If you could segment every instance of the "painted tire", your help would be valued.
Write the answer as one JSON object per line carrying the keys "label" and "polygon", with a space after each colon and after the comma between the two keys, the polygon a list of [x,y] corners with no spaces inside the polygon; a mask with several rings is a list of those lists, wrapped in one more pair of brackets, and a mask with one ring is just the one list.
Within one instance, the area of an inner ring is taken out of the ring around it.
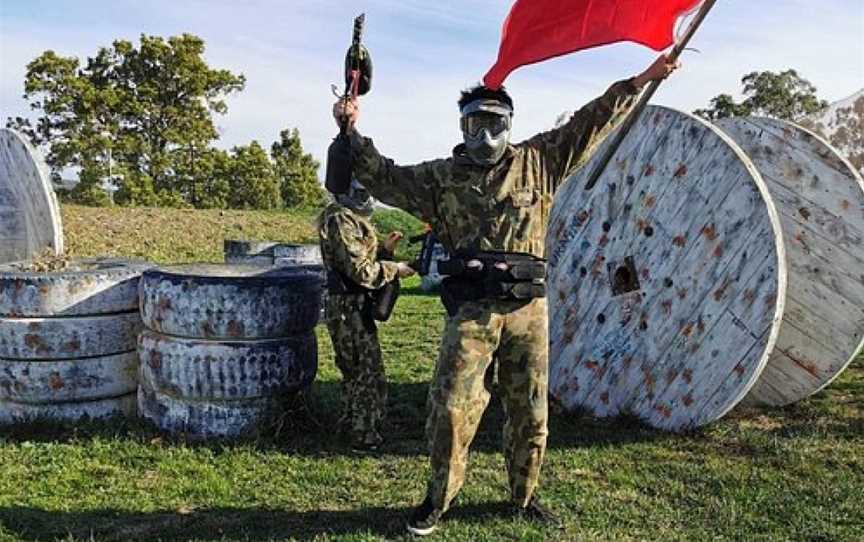
{"label": "painted tire", "polygon": [[152,266],[144,262],[115,259],[93,259],[74,262],[70,271],[51,273],[27,272],[21,270],[21,264],[8,264],[0,266],[0,316],[17,317],[87,316],[134,311],[138,310],[138,282],[142,272]]}
{"label": "painted tire", "polygon": [[194,439],[223,438],[235,438],[250,434],[272,415],[277,405],[276,399],[255,399],[227,402],[191,401],[177,398],[153,390],[145,381],[138,388],[138,407],[141,416],[154,424],[159,430],[173,434],[183,434]]}
{"label": "painted tire", "polygon": [[224,342],[170,337],[145,330],[140,336],[139,347],[141,379],[152,389],[175,398],[229,402],[279,396],[306,388],[313,382],[317,371],[317,341],[313,333],[291,338],[242,342]]}
{"label": "painted tire", "polygon": [[143,275],[140,287],[141,311],[145,327],[160,333],[179,337],[202,338],[218,340],[251,340],[268,339],[303,334],[313,329],[319,318],[323,280],[321,274],[305,266],[289,267],[272,267],[199,264],[147,270]]}
{"label": "painted tire", "polygon": [[[76,403],[113,398],[134,393],[137,387],[138,356],[136,351],[108,356],[50,362],[42,361],[21,361],[0,359],[0,404],[7,402],[35,405],[52,405],[58,409],[63,409],[63,403],[72,402]],[[74,405],[72,411],[78,408]]]}
{"label": "painted tire", "polygon": [[100,419],[118,416],[133,416],[136,411],[136,395],[134,393],[117,397],[93,401],[34,405],[3,401],[0,401],[0,424],[12,424],[26,422],[41,419],[45,419],[57,422],[75,422],[87,419]]}
{"label": "painted tire", "polygon": [[31,360],[54,360],[96,357],[132,351],[136,348],[138,334],[142,329],[141,319],[137,311],[117,315],[85,316],[70,318],[0,318],[0,359]]}

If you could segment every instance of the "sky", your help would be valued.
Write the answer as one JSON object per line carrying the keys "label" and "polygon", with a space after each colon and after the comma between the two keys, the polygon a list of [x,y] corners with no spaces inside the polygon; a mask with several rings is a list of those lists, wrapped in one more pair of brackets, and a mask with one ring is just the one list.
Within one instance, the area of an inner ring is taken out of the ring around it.
{"label": "sky", "polygon": [[[329,111],[334,100],[329,85],[340,83],[343,58],[350,41],[353,16],[365,11],[367,20],[365,41],[373,56],[375,71],[372,92],[362,99],[361,132],[373,138],[380,151],[404,164],[446,156],[461,139],[456,103],[459,91],[478,82],[496,59],[501,26],[511,5],[511,0],[301,0],[0,0],[0,116],[34,116],[22,96],[26,64],[48,48],[64,56],[88,57],[117,38],[137,41],[141,34],[167,36],[190,32],[205,39],[208,64],[246,75],[246,90],[228,99],[228,114],[215,116],[221,137],[217,145],[226,148],[257,140],[267,147],[283,128],[298,127],[305,148],[323,163],[327,147],[337,130]],[[688,111],[704,106],[719,93],[739,94],[741,76],[752,71],[795,69],[817,87],[819,96],[830,101],[839,100],[864,87],[864,0],[720,0],[690,45],[699,51],[685,53],[684,67],[662,86],[652,102]],[[618,44],[570,55],[517,70],[506,82],[515,102],[514,142],[552,127],[560,113],[573,110],[602,93],[612,82],[638,73],[654,59],[656,52],[636,45]]]}

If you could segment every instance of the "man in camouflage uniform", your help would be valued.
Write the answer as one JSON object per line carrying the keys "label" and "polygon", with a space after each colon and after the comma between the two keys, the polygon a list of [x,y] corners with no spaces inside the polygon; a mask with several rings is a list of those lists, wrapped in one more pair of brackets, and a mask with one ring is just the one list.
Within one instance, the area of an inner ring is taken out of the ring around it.
{"label": "man in camouflage uniform", "polygon": [[[402,167],[378,153],[372,142],[353,129],[359,112],[357,102],[335,104],[334,117],[349,119],[355,175],[381,201],[400,208],[431,224],[450,255],[464,255],[465,262],[482,253],[504,252],[512,256],[544,258],[547,221],[554,193],[628,112],[641,88],[649,81],[665,78],[678,66],[663,56],[639,76],[613,84],[606,93],[577,111],[566,124],[515,145],[509,144],[513,102],[503,89],[496,91],[480,86],[463,93],[459,102],[465,143],[454,148],[453,157]],[[448,280],[460,301],[449,308],[439,356],[429,394],[428,436],[432,471],[425,501],[414,511],[407,528],[417,536],[431,533],[464,482],[469,447],[489,400],[492,361],[497,359],[499,388],[507,419],[504,429],[504,449],[513,504],[519,512],[531,518],[556,521],[534,496],[547,439],[548,335],[547,303],[544,294],[516,300],[507,295],[464,295],[465,279],[446,279],[442,299],[447,300]],[[487,285],[475,286],[476,291],[488,291]]]}
{"label": "man in camouflage uniform", "polygon": [[342,411],[339,427],[348,433],[355,448],[366,450],[376,449],[383,440],[380,434],[381,425],[386,411],[386,382],[376,325],[368,310],[368,291],[378,289],[395,279],[413,274],[413,270],[405,264],[391,261],[395,247],[403,235],[394,231],[379,250],[376,232],[369,218],[372,212],[372,199],[361,185],[354,181],[347,194],[336,195],[333,202],[319,216],[319,236],[323,262],[328,274],[327,326],[333,344],[336,364],[343,376],[341,391]]}

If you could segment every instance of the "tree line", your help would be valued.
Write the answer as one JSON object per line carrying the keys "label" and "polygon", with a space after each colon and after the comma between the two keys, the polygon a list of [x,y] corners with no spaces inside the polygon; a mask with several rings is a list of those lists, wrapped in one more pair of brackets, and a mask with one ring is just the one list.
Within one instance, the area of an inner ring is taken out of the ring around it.
{"label": "tree line", "polygon": [[204,59],[205,42],[197,36],[186,34],[166,38],[142,35],[138,44],[118,39],[82,63],[78,58],[62,56],[47,50],[27,65],[23,94],[38,117],[34,120],[20,117],[7,119],[7,127],[21,131],[42,150],[56,180],[67,167],[77,169],[79,181],[63,198],[70,201],[93,205],[109,204],[109,191],[115,203],[126,205],[250,209],[272,209],[320,204],[324,196],[317,175],[319,163],[303,149],[297,128],[283,130],[267,150],[257,141],[225,150],[213,146],[219,137],[213,116],[227,114],[226,98],[243,91],[246,81],[244,75],[210,67]]}
{"label": "tree line", "polygon": [[[321,204],[325,196],[318,179],[319,163],[303,149],[298,129],[284,129],[267,150],[257,141],[225,151],[214,146],[219,137],[213,116],[227,114],[227,98],[244,90],[245,76],[210,67],[204,59],[205,42],[197,36],[186,34],[166,38],[141,35],[139,45],[118,39],[82,63],[78,58],[62,56],[47,50],[27,65],[23,95],[37,115],[35,122],[23,117],[7,118],[7,127],[21,131],[44,152],[55,179],[66,167],[78,170],[79,182],[63,199],[95,206],[108,203],[110,190],[115,203],[127,205],[249,209],[273,209]],[[817,89],[793,69],[780,72],[753,72],[743,76],[740,102],[727,93],[714,97],[707,108],[693,112],[709,121],[732,116],[767,116],[797,122],[822,133],[864,173],[864,95],[850,107],[838,109],[823,127],[817,118],[829,104],[816,96]]]}

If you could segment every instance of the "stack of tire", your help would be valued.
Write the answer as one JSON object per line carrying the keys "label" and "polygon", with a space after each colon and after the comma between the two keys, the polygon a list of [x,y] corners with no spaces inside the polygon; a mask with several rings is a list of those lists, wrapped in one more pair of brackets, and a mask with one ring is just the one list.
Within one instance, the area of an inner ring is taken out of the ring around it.
{"label": "stack of tire", "polygon": [[138,280],[148,264],[112,259],[72,261],[62,272],[29,272],[25,264],[8,264],[0,266],[0,423],[14,423],[36,419],[67,421],[102,418],[117,415],[135,415],[138,363],[136,339],[142,327],[138,309]]}
{"label": "stack of tire", "polygon": [[313,331],[319,317],[322,282],[320,274],[311,273],[302,266],[275,267],[209,264],[198,264],[149,270],[143,276],[140,289],[140,306],[145,329],[138,339],[141,361],[138,403],[141,415],[155,424],[162,431],[192,439],[233,438],[253,435],[268,421],[278,416],[285,399],[311,386],[317,372],[317,342]]}

